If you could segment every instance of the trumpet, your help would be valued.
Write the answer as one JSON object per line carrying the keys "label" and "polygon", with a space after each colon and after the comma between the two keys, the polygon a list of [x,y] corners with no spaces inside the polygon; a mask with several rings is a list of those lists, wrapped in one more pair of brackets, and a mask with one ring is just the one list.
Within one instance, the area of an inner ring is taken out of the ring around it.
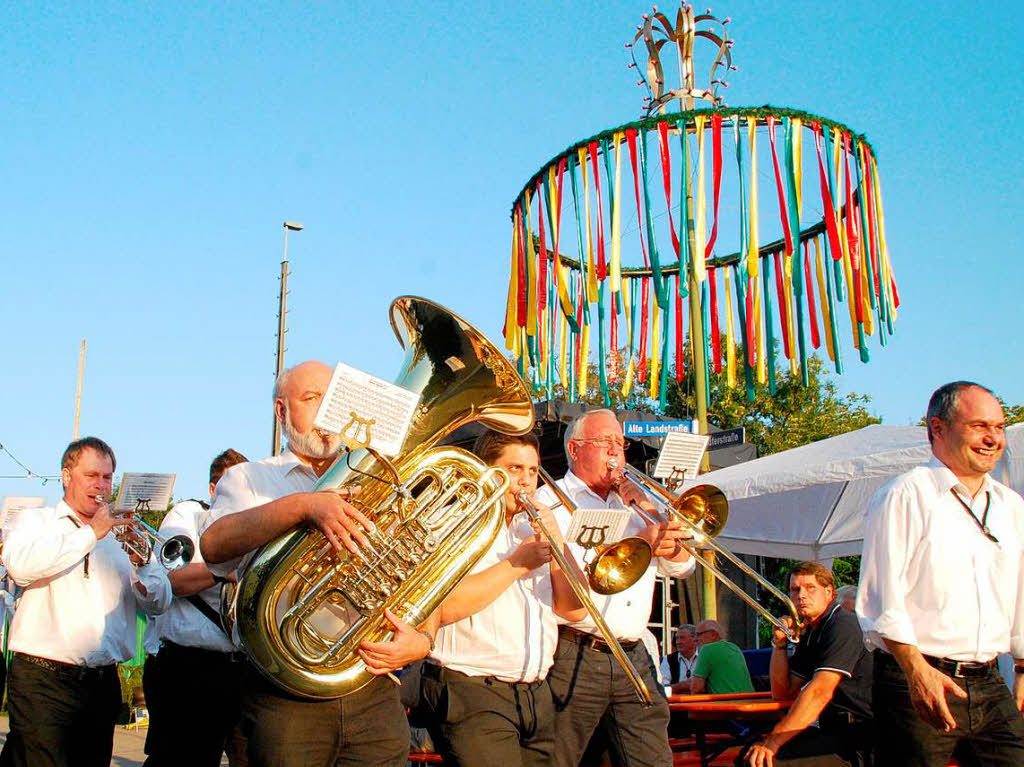
{"label": "trumpet", "polygon": [[[179,569],[190,563],[195,553],[195,543],[185,535],[178,535],[166,538],[142,520],[134,517],[130,515],[116,515],[121,519],[127,519],[129,524],[115,527],[113,532],[115,537],[129,555],[133,555],[144,564],[151,560],[153,552],[157,552],[157,560],[166,570],[173,571]],[[105,497],[98,495],[95,500],[100,503],[106,503]]]}
{"label": "trumpet", "polygon": [[[632,664],[617,639],[592,601],[582,580],[575,562],[570,561],[542,521],[537,507],[525,492],[519,492],[516,498],[525,510],[538,531],[550,545],[552,555],[562,570],[567,582],[577,598],[590,615],[614,657],[628,677],[642,705],[648,707],[652,702],[650,693],[640,674]],[[540,475],[568,510],[574,509],[574,505],[542,468],[538,468]]]}
{"label": "trumpet", "polygon": [[[792,617],[791,627],[775,616],[744,591],[711,562],[701,557],[700,563],[728,588],[794,642],[798,642],[801,620],[790,598],[714,539],[724,527],[728,517],[728,501],[720,489],[712,485],[698,485],[678,495],[670,491],[657,481],[626,463],[618,473],[620,482],[631,481],[652,492],[664,502],[670,518],[678,520],[693,537],[694,544],[682,543],[693,554],[696,546],[704,546],[719,554],[781,601]],[[642,508],[637,502],[631,502],[630,507],[650,524],[662,524],[664,520]],[[617,459],[610,459],[607,466],[614,472],[620,468]],[[616,556],[613,545],[600,556]]]}

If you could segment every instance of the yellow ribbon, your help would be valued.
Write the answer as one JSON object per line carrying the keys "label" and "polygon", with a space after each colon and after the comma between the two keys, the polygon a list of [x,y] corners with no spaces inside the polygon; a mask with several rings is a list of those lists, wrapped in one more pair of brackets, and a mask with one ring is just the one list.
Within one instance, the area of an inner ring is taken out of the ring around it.
{"label": "yellow ribbon", "polygon": [[659,305],[657,301],[652,301],[653,307],[652,317],[650,325],[651,331],[651,354],[649,370],[650,380],[650,395],[651,399],[657,399],[659,392],[660,350],[661,333],[659,331],[660,326],[659,317]]}
{"label": "yellow ribbon", "polygon": [[611,290],[613,294],[619,292],[621,288],[621,192],[621,150],[622,133],[617,133],[613,135],[614,151],[615,178],[614,187],[614,209],[612,221],[612,233],[610,268]]}
{"label": "yellow ribbon", "polygon": [[695,131],[698,149],[697,164],[697,195],[696,202],[695,239],[696,251],[691,254],[694,276],[698,285],[704,282],[706,275],[705,253],[706,235],[705,227],[706,217],[705,205],[704,140],[704,125],[706,120],[705,116],[695,116]]}
{"label": "yellow ribbon", "polygon": [[[574,311],[573,303],[569,295],[568,288],[569,281],[568,272],[561,260],[559,254],[555,253],[552,262],[552,268],[557,271],[557,287],[558,297],[562,313],[566,316],[571,316]],[[554,165],[548,167],[548,188],[550,199],[549,211],[554,211],[550,223],[552,231],[552,250],[559,239],[558,234],[560,226],[560,218],[561,212],[558,202],[557,177],[556,169]]]}
{"label": "yellow ribbon", "polygon": [[750,277],[757,278],[759,271],[759,231],[758,198],[757,156],[756,133],[756,119],[750,115],[747,119],[747,129],[750,155],[750,189],[748,219],[748,237],[747,270]]}
{"label": "yellow ribbon", "polygon": [[589,368],[589,345],[590,325],[584,323],[581,330],[582,334],[580,348],[580,354],[578,362],[578,392],[580,396],[586,396],[587,391]]}

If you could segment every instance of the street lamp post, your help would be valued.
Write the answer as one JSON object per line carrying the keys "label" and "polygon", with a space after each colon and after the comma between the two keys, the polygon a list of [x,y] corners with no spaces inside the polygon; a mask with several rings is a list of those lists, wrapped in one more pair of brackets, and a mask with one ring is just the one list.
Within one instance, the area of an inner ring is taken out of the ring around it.
{"label": "street lamp post", "polygon": [[[283,259],[281,263],[278,324],[275,375],[275,381],[283,369],[284,353],[284,338],[286,330],[286,306],[288,267],[288,231],[300,231],[304,228],[302,224],[292,221],[284,221],[283,226]],[[275,413],[273,418],[272,439],[272,455],[278,455],[280,451],[280,424]]]}

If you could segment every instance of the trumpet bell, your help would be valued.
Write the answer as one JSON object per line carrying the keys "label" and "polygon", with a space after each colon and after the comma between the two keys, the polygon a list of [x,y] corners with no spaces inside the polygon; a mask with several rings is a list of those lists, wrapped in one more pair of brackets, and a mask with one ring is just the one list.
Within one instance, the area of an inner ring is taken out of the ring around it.
{"label": "trumpet bell", "polygon": [[186,535],[178,535],[170,538],[160,548],[159,557],[161,564],[168,570],[177,570],[189,564],[194,557],[195,549],[194,543]]}
{"label": "trumpet bell", "polygon": [[612,595],[625,590],[637,582],[647,570],[651,563],[652,551],[647,541],[638,537],[628,537],[610,545],[598,554],[587,567],[588,579],[592,590],[603,595]]}
{"label": "trumpet bell", "polygon": [[686,519],[696,528],[706,536],[712,538],[717,537],[725,526],[728,518],[728,502],[724,493],[717,487],[707,484],[702,484],[689,489],[672,502],[673,509]]}

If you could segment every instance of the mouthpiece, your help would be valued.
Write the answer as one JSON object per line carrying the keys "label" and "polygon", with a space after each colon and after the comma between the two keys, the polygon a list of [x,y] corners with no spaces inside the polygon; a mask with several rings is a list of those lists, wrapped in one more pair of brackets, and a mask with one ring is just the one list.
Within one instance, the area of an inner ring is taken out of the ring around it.
{"label": "mouthpiece", "polygon": [[607,463],[608,468],[613,470],[619,468],[619,463],[617,459],[611,457]]}

